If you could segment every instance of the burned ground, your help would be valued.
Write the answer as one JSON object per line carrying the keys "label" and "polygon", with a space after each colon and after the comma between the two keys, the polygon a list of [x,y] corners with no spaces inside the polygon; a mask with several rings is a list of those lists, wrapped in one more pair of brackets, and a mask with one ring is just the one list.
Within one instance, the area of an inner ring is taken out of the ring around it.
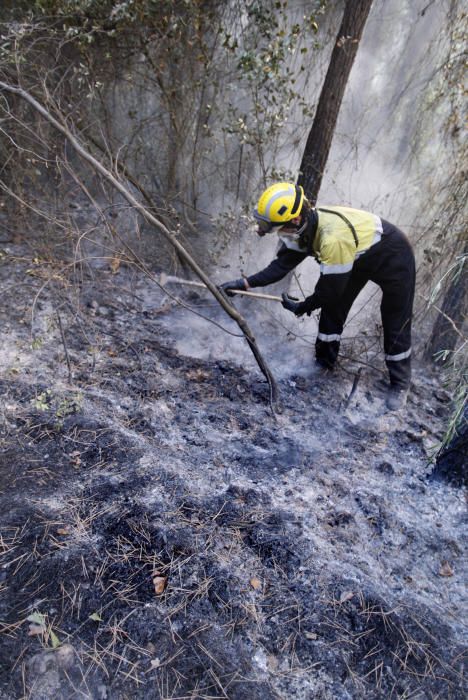
{"label": "burned ground", "polygon": [[[335,374],[286,376],[279,381],[284,411],[275,418],[270,413],[267,385],[256,369],[223,360],[203,360],[179,354],[157,306],[152,313],[144,302],[146,281],[122,272],[82,281],[78,297],[61,279],[45,286],[34,305],[34,297],[51,273],[50,264],[30,262],[22,251],[5,254],[0,265],[2,284],[2,431],[0,447],[1,698],[224,698],[248,700],[275,698],[462,698],[464,645],[463,492],[457,487],[428,480],[430,447],[441,437],[449,398],[427,368],[417,370],[407,414],[385,414],[377,375],[370,370],[362,378],[352,402],[345,408],[354,376],[343,366]],[[73,378],[71,383],[56,311],[58,306]],[[169,305],[165,318],[180,312]]]}

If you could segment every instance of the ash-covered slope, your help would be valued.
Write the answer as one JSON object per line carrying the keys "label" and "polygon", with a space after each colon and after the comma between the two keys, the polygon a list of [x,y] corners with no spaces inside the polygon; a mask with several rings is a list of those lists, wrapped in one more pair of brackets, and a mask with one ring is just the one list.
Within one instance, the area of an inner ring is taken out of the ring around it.
{"label": "ash-covered slope", "polygon": [[[349,406],[342,410],[354,378],[342,368],[332,375],[287,376],[279,382],[285,410],[274,420],[269,409],[267,385],[258,373],[221,359],[208,361],[177,354],[162,318],[178,312],[162,298],[160,309],[145,310],[145,279],[101,273],[98,280],[81,283],[80,306],[59,276],[44,286],[54,269],[10,251],[0,264],[3,341],[1,356],[2,432],[0,446],[0,540],[1,698],[221,698],[265,700],[271,698],[464,698],[462,671],[464,643],[463,492],[447,485],[428,483],[428,448],[442,433],[448,397],[421,368],[405,415],[384,413],[382,392],[373,373],[365,373]],[[57,304],[74,383],[67,383],[68,368],[55,309]],[[27,320],[35,295],[43,286],[34,310],[34,343]]]}

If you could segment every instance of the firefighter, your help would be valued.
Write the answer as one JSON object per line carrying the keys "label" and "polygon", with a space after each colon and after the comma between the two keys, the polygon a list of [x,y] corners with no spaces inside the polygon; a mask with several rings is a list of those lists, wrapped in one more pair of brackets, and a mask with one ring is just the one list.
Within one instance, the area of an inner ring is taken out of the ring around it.
{"label": "firefighter", "polygon": [[317,362],[324,368],[332,369],[337,359],[343,327],[354,300],[370,279],[382,289],[381,313],[383,326],[385,359],[391,383],[386,398],[387,409],[394,411],[405,407],[411,376],[411,324],[415,282],[415,261],[411,246],[405,235],[394,225],[369,212],[342,206],[311,206],[304,194],[303,188],[287,182],[280,182],[271,186],[262,193],[254,213],[259,237],[274,231],[278,234],[281,244],[276,257],[267,267],[255,274],[222,284],[221,288],[232,297],[232,291],[267,286],[282,279],[308,256],[312,256],[320,265],[320,276],[313,293],[303,301],[297,301],[283,293],[283,307],[300,317],[317,309],[321,310],[315,349]]}

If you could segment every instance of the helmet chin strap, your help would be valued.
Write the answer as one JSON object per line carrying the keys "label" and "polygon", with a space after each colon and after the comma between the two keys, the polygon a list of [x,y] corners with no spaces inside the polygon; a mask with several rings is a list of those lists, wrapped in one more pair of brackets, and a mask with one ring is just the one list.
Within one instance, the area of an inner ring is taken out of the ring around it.
{"label": "helmet chin strap", "polygon": [[296,234],[298,235],[302,234],[305,230],[308,224],[307,217],[304,222],[297,230]]}

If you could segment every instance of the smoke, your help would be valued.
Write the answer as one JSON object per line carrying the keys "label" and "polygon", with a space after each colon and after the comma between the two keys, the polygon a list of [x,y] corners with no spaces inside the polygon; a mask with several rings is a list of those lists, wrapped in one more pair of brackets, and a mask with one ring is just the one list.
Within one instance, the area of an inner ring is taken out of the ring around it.
{"label": "smoke", "polygon": [[412,225],[415,221],[428,223],[435,214],[427,195],[427,184],[434,179],[434,162],[441,170],[448,166],[452,155],[445,147],[442,125],[446,112],[436,113],[428,103],[436,88],[435,81],[447,51],[446,22],[450,2],[429,3],[425,0],[410,1],[379,0],[374,3],[349,81],[341,110],[320,196],[321,201],[336,201],[371,210],[407,230],[413,236]]}
{"label": "smoke", "polygon": [[[439,202],[434,195],[439,177],[433,165],[437,162],[439,172],[450,170],[452,154],[445,144],[443,125],[447,115],[447,104],[431,110],[431,102],[447,50],[447,33],[444,21],[450,8],[450,2],[429,3],[425,0],[376,0],[367,23],[344,98],[318,203],[347,205],[372,211],[402,228],[415,243],[434,217]],[[278,303],[236,298],[234,302],[251,326],[268,363],[278,377],[313,371],[313,348],[317,326],[315,318],[297,320]],[[211,186],[202,195],[203,207],[217,215],[224,211],[228,212],[226,227],[229,241],[212,274],[217,283],[257,272],[275,257],[278,243],[275,237],[258,238],[246,213],[253,205],[263,186],[256,191],[237,186],[231,192]],[[223,359],[252,367],[255,362],[244,340],[215,329],[211,323],[179,308],[171,320],[171,331],[180,352],[206,359]],[[284,125],[281,140],[267,154],[269,161],[265,167],[291,174],[295,178],[310,125],[310,118],[305,118],[300,110],[291,109],[290,117]],[[378,336],[380,291],[369,283],[355,302],[343,338]],[[273,295],[287,290],[300,298],[312,293],[318,277],[318,264],[306,260],[298,267],[294,276],[268,288]],[[332,46],[330,41],[314,56],[314,66],[322,65],[323,69],[301,77],[299,82],[311,106],[315,105]],[[208,316],[238,335],[238,327],[223,315],[206,293],[206,301],[195,302]],[[244,162],[241,157],[232,170],[242,175],[242,183],[255,181],[255,173],[242,174],[242,167],[252,168],[252,161]],[[336,32],[340,19],[338,11],[327,18],[327,30],[334,18]],[[214,248],[219,242],[220,231],[212,234]],[[213,143],[212,156],[225,145]]]}
{"label": "smoke", "polygon": [[[316,332],[316,323],[314,319],[297,320],[293,314],[284,310],[278,302],[235,297],[233,303],[247,321],[257,341],[261,352],[274,374],[279,379],[295,375],[310,375],[314,370],[314,353],[313,349]],[[209,292],[201,292],[190,300],[191,307],[199,314],[203,314],[203,318],[182,307],[175,308],[162,322],[180,354],[210,361],[224,361],[231,362],[251,370],[258,367],[250,349],[236,323],[225,314],[217,302],[213,300]],[[156,305],[162,304],[164,300],[157,300]],[[155,305],[154,297],[150,304]]]}
{"label": "smoke", "polygon": [[[372,211],[402,228],[417,247],[422,231],[426,231],[436,215],[441,200],[436,196],[441,175],[453,169],[453,153],[447,146],[443,128],[449,109],[448,98],[437,109],[431,104],[440,78],[440,70],[448,51],[448,31],[446,19],[450,8],[450,2],[430,3],[426,1],[376,0],[367,24],[345,94],[318,204],[343,204]],[[308,364],[302,357],[311,353],[316,322],[298,321],[277,307],[244,301],[242,307],[249,321],[257,326],[260,339],[268,349],[274,348],[280,354],[272,361],[280,367],[286,362],[293,371]],[[248,275],[260,270],[275,256],[277,243],[267,237],[260,242],[250,230],[240,230],[224,261],[231,276]],[[379,307],[381,292],[374,284],[368,284],[356,301],[343,336],[351,338],[359,334],[378,335],[380,320]],[[291,128],[290,142],[274,153],[274,165],[293,173],[297,171],[310,124],[297,113],[293,113],[285,129]],[[275,293],[288,290],[300,297],[312,292],[318,276],[318,265],[306,261],[297,268],[296,277],[268,289]],[[318,82],[316,77],[305,86],[311,105],[316,101]],[[309,344],[300,350],[301,340],[292,341],[294,351],[290,352],[290,337],[303,335],[305,327]],[[329,56],[330,46],[322,49],[323,56]],[[283,329],[283,325],[292,330],[292,335]],[[303,134],[297,143],[297,132]]]}

